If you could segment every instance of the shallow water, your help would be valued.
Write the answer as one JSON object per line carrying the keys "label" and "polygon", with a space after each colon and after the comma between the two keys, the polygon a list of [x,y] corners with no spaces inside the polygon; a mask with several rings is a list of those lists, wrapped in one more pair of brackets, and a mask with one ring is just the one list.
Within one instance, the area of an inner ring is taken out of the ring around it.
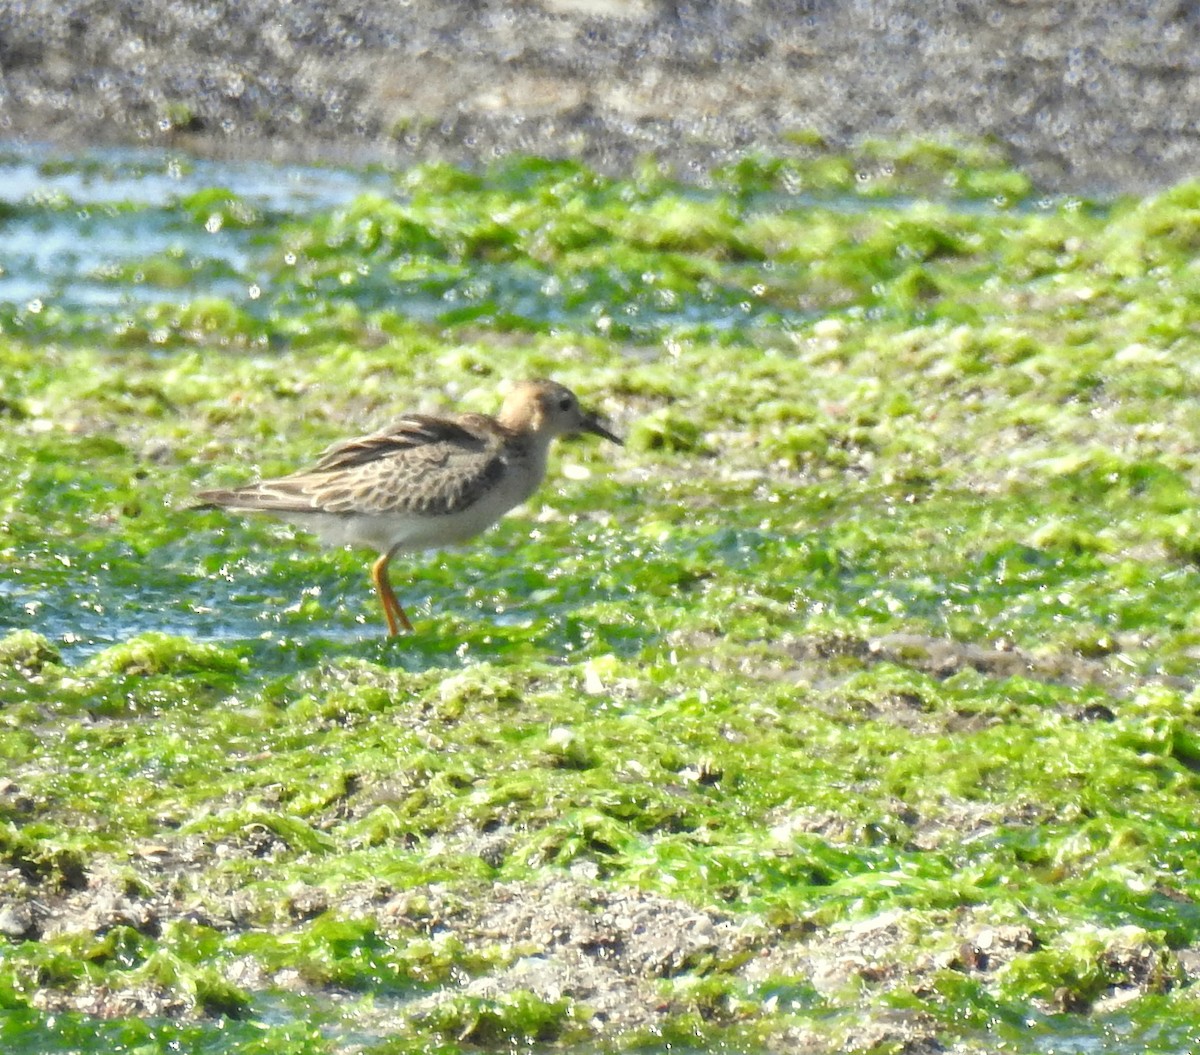
{"label": "shallow water", "polygon": [[[64,158],[45,149],[0,150],[0,207],[6,206],[4,255],[0,297],[13,310],[37,302],[73,308],[107,310],[163,299],[181,299],[201,293],[228,296],[243,295],[254,249],[251,233],[227,229],[218,237],[175,208],[180,199],[216,187],[226,187],[258,209],[282,215],[339,205],[365,190],[386,188],[391,180],[383,173],[248,163],[220,164],[163,153],[116,149],[96,151],[83,159]],[[162,287],[126,270],[132,263],[161,253],[186,258],[197,279],[176,288]]]}

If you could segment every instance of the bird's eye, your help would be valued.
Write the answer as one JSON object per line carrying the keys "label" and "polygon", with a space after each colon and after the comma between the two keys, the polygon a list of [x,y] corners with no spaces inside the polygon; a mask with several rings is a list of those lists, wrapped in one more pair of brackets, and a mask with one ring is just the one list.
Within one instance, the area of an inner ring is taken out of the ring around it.
{"label": "bird's eye", "polygon": [[559,402],[560,410],[567,411],[571,409],[574,403],[573,399],[569,394],[561,398]]}

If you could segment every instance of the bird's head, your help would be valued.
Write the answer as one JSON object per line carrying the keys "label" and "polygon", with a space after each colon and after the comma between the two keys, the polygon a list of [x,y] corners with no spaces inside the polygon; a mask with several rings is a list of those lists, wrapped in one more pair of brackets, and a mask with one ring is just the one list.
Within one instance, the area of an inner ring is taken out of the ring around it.
{"label": "bird's head", "polygon": [[598,415],[581,407],[578,399],[572,391],[559,383],[548,380],[520,381],[506,396],[499,415],[500,422],[510,428],[550,437],[582,433],[595,434],[620,445],[624,442],[606,426]]}

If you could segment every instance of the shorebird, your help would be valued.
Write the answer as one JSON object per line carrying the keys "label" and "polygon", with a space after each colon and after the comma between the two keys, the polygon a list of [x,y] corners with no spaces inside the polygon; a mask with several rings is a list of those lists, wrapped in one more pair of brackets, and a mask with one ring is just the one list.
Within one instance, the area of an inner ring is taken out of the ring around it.
{"label": "shorebird", "polygon": [[570,389],[548,379],[517,383],[506,397],[497,416],[465,414],[446,416],[408,413],[377,433],[341,441],[326,449],[311,468],[235,488],[199,491],[197,508],[221,508],[236,512],[267,512],[317,535],[327,544],[369,547],[380,553],[371,570],[390,635],[414,629],[389,582],[388,565],[395,554],[461,543],[479,534],[533,494],[545,476],[549,446],[556,436],[590,432],[620,445],[622,441],[595,414],[583,409]]}

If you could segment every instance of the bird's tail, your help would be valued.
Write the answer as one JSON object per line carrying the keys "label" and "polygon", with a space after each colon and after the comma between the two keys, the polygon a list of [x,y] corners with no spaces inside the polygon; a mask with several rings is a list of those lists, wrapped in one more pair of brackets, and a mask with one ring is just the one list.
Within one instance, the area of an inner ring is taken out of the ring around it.
{"label": "bird's tail", "polygon": [[235,511],[296,512],[312,511],[312,498],[284,485],[282,481],[266,481],[236,488],[204,490],[196,494],[197,503],[192,508],[201,509],[221,508]]}

